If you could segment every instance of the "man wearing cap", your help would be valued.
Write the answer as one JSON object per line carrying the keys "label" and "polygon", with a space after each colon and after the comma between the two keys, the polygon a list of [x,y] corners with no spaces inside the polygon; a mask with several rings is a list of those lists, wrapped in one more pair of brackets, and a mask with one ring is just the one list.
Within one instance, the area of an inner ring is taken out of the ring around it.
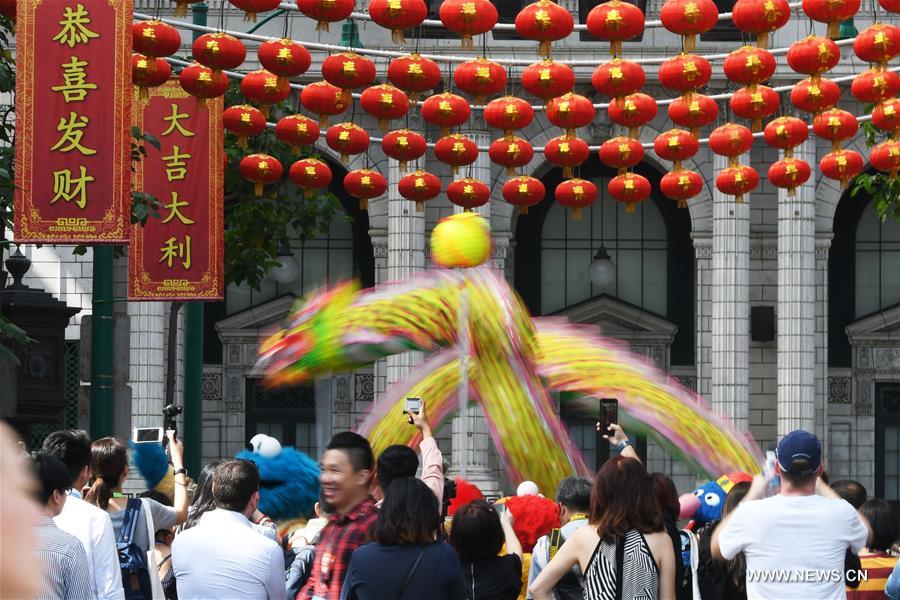
{"label": "man wearing cap", "polygon": [[746,559],[747,575],[747,598],[793,598],[846,599],[843,567],[847,547],[857,552],[866,544],[869,530],[851,505],[840,498],[818,478],[824,470],[821,461],[821,445],[815,435],[800,429],[786,434],[777,446],[775,472],[782,479],[778,495],[763,499],[768,482],[761,476],[756,476],[744,500],[716,529],[711,540],[713,558],[730,560],[743,551]]}

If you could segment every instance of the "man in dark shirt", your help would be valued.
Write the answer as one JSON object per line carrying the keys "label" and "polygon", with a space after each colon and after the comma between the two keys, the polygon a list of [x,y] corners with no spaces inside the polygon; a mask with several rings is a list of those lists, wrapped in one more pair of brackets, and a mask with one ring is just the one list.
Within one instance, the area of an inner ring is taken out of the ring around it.
{"label": "man in dark shirt", "polygon": [[317,547],[310,578],[297,596],[297,600],[339,600],[342,586],[353,551],[370,540],[370,529],[377,516],[375,505],[369,494],[372,481],[374,458],[370,445],[364,437],[351,432],[343,432],[334,436],[327,446],[320,462],[322,498],[332,506],[335,511],[322,531]]}

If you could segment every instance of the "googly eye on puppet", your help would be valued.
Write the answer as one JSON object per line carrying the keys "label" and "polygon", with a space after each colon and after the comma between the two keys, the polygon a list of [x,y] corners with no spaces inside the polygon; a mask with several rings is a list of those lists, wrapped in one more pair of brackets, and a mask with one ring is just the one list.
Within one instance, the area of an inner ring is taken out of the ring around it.
{"label": "googly eye on puppet", "polygon": [[691,529],[697,526],[716,521],[721,519],[722,512],[727,494],[737,482],[751,482],[751,478],[747,473],[737,472],[724,475],[716,481],[707,481],[691,492],[683,495],[679,498],[680,508],[679,518],[691,520],[687,528]]}

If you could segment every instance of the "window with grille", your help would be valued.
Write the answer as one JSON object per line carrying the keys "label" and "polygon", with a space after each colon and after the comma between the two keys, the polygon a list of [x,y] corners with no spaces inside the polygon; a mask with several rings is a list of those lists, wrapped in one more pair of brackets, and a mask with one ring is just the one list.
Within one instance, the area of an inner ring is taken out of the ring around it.
{"label": "window with grille", "polygon": [[855,255],[855,317],[859,318],[877,312],[900,302],[900,225],[891,218],[882,223],[876,214],[875,203],[870,201],[860,217],[856,230]]}
{"label": "window with grille", "polygon": [[64,378],[66,406],[61,413],[58,422],[32,425],[30,433],[29,448],[33,450],[40,449],[45,438],[52,432],[64,429],[78,428],[78,408],[80,385],[80,367],[79,354],[80,342],[75,340],[65,342],[64,353]]}
{"label": "window with grille", "polygon": [[875,391],[875,425],[876,429],[875,450],[875,496],[892,502],[896,508],[900,509],[900,383],[877,383]]}
{"label": "window with grille", "polygon": [[282,446],[292,446],[315,459],[318,457],[316,431],[315,386],[311,384],[289,387],[267,388],[257,379],[246,380],[246,402],[245,439],[250,440],[255,434],[264,434],[278,439]]}

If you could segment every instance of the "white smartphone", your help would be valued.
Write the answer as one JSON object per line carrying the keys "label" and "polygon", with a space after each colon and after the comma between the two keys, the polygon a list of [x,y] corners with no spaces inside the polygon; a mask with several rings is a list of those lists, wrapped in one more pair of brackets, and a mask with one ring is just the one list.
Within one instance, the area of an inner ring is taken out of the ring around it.
{"label": "white smartphone", "polygon": [[164,435],[163,427],[149,427],[147,428],[134,428],[132,440],[135,443],[162,443]]}
{"label": "white smartphone", "polygon": [[421,408],[421,398],[417,397],[407,397],[406,400],[404,415],[409,411],[416,413],[420,412]]}

